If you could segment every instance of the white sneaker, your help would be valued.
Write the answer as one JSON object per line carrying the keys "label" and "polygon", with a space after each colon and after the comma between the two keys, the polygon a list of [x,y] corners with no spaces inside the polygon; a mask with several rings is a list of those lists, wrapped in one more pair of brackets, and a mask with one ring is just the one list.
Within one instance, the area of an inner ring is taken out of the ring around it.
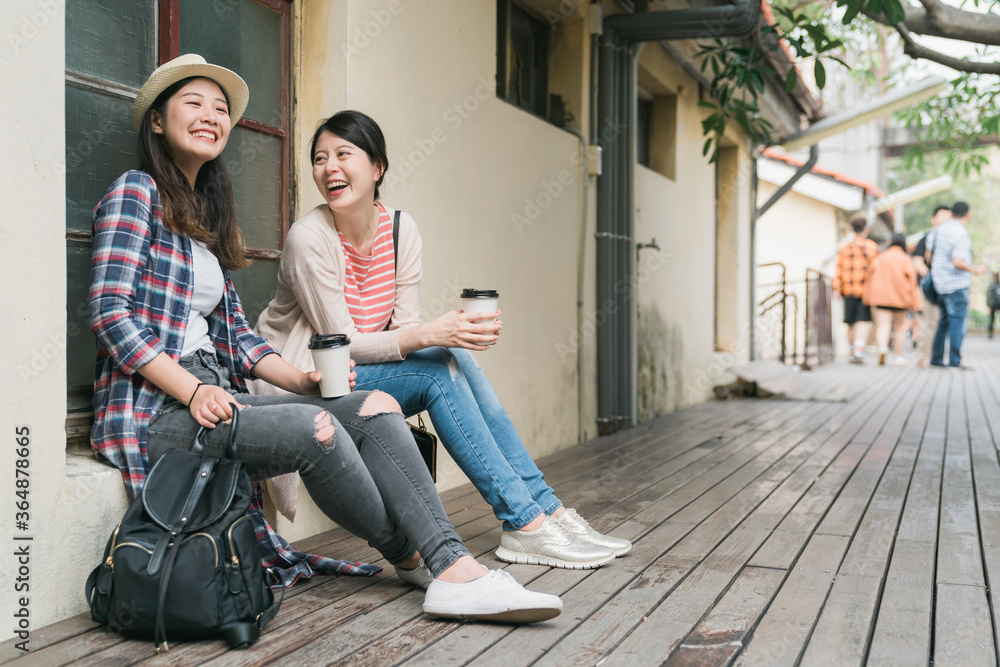
{"label": "white sneaker", "polygon": [[896,356],[893,361],[893,365],[897,367],[905,366],[908,364],[908,360],[901,356]]}
{"label": "white sneaker", "polygon": [[497,557],[503,561],[513,563],[545,565],[570,569],[590,569],[599,567],[613,561],[616,553],[613,549],[599,545],[589,540],[583,539],[566,529],[560,521],[548,515],[540,528],[534,531],[515,530],[502,532],[500,545],[496,552]]}
{"label": "white sneaker", "polygon": [[515,623],[532,623],[550,619],[559,615],[564,607],[559,596],[527,590],[508,573],[501,570],[490,570],[486,575],[467,583],[448,583],[435,578],[428,588],[423,605],[423,611],[432,616],[470,620],[482,620]]}
{"label": "white sneaker", "polygon": [[582,517],[572,508],[567,508],[559,520],[568,531],[600,546],[612,549],[616,557],[622,556],[630,551],[633,544],[628,540],[605,535],[598,532]]}
{"label": "white sneaker", "polygon": [[398,566],[394,566],[395,572],[399,579],[409,584],[422,588],[426,590],[434,579],[433,576],[427,567],[423,559],[421,558],[417,568],[411,570],[407,570]]}

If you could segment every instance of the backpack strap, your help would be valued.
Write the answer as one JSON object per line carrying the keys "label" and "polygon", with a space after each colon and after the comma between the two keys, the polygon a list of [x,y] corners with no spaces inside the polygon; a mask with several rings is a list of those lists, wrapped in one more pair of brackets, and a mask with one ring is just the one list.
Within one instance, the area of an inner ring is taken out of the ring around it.
{"label": "backpack strap", "polygon": [[401,210],[396,210],[394,215],[393,226],[393,236],[394,258],[394,271],[395,273],[398,257],[398,240]]}

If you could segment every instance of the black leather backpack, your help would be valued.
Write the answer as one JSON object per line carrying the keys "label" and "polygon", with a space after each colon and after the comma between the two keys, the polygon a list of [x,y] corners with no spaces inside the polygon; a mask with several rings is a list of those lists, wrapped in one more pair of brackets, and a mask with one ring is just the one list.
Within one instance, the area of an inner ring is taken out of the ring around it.
{"label": "black leather backpack", "polygon": [[[221,636],[234,648],[246,648],[258,640],[260,629],[276,615],[280,604],[267,584],[252,520],[247,512],[252,496],[252,485],[241,460],[236,459],[235,437],[239,411],[234,408],[230,442],[224,459],[205,455],[201,439],[205,430],[200,428],[190,451],[174,449],[163,455],[148,475],[141,495],[136,498],[109,539],[102,564],[92,571],[85,587],[93,618],[125,636],[153,637],[157,653],[168,650],[167,638],[188,640]],[[267,573],[279,583],[278,577],[268,569]]]}

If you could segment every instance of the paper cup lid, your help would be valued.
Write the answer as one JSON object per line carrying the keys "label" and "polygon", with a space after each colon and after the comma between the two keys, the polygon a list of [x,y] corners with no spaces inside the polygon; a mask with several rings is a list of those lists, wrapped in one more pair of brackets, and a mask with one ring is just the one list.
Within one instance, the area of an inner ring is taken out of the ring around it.
{"label": "paper cup lid", "polygon": [[350,339],[345,334],[317,334],[311,337],[309,344],[309,349],[325,349],[343,346],[350,344]]}
{"label": "paper cup lid", "polygon": [[498,292],[495,290],[482,290],[470,288],[465,288],[460,297],[464,299],[469,298],[498,298]]}

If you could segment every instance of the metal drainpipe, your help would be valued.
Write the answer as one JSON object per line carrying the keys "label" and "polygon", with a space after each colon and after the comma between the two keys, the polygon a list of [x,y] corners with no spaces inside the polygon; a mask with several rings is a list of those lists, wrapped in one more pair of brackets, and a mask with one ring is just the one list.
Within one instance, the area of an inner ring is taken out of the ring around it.
{"label": "metal drainpipe", "polygon": [[649,41],[712,37],[741,37],[751,34],[757,26],[760,8],[753,0],[740,0],[730,5],[637,14],[621,14],[604,19],[600,48],[598,101],[600,134],[599,141],[604,150],[604,172],[598,179],[597,232],[598,429],[602,435],[633,425],[637,414],[637,349],[633,335],[636,312],[634,293],[634,192],[634,120],[636,112],[634,45]]}
{"label": "metal drainpipe", "polygon": [[586,233],[588,221],[589,187],[589,148],[587,139],[583,132],[575,128],[562,128],[577,137],[581,144],[582,160],[582,208],[579,233],[577,292],[577,347],[578,403],[578,442],[583,442],[584,429],[583,416],[584,403],[583,396],[583,342],[582,337],[583,315],[583,294],[585,286],[585,264]]}

